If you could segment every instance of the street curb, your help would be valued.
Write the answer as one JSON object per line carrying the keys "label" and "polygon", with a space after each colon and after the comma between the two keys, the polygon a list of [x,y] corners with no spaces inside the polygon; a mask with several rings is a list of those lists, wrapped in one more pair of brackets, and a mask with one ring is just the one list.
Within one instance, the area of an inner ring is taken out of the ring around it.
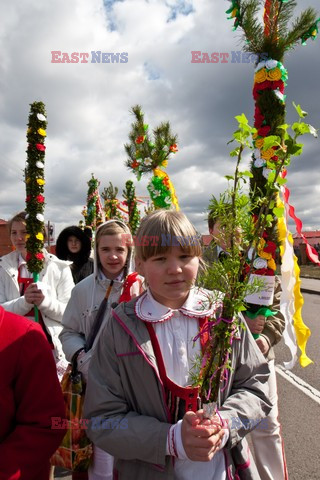
{"label": "street curb", "polygon": [[313,290],[305,288],[301,288],[300,291],[303,293],[313,294],[320,295],[320,291]]}

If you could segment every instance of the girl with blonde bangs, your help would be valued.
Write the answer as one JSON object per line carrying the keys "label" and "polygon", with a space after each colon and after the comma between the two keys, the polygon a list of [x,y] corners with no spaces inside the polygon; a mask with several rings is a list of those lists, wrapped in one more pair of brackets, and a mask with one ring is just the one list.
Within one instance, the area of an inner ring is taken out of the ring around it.
{"label": "girl with blonde bangs", "polygon": [[167,252],[172,246],[179,246],[184,253],[198,257],[201,257],[202,253],[200,238],[194,227],[183,213],[171,210],[157,210],[143,218],[135,240],[135,251],[136,257],[146,260],[151,257]]}
{"label": "girl with blonde bangs", "polygon": [[205,331],[216,316],[219,305],[209,300],[211,292],[195,287],[201,252],[200,243],[194,228],[182,212],[157,210],[143,219],[136,238],[136,269],[146,280],[147,290],[134,300],[119,305],[112,311],[107,325],[100,337],[90,365],[87,394],[85,399],[84,416],[90,420],[88,435],[95,444],[115,457],[114,478],[121,480],[193,480],[197,478],[209,480],[224,480],[231,478],[259,480],[249,460],[247,443],[242,444],[243,438],[251,428],[247,420],[254,418],[259,422],[270,410],[266,385],[269,372],[267,365],[246,329],[242,329],[230,348],[231,369],[227,388],[222,391],[218,402],[219,412],[210,419],[204,419],[199,385],[192,385],[192,370],[197,362],[202,363],[207,340]]}

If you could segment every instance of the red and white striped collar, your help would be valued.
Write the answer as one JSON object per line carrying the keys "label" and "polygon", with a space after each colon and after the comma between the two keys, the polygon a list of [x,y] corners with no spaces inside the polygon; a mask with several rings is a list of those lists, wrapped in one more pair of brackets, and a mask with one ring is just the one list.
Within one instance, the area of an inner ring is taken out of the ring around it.
{"label": "red and white striped collar", "polygon": [[214,301],[212,292],[195,287],[190,290],[188,298],[182,307],[176,310],[170,308],[161,304],[154,299],[149,289],[146,290],[139,298],[135,304],[135,313],[138,318],[144,321],[155,322],[164,322],[170,319],[174,314],[177,311],[188,317],[197,318],[211,317],[220,304],[216,299]]}

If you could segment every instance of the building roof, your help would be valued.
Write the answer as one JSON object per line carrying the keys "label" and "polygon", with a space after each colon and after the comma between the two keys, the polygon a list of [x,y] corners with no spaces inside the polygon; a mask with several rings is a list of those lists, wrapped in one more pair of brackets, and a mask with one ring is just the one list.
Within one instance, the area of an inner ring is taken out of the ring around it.
{"label": "building roof", "polygon": [[[317,231],[307,231],[301,233],[307,238],[320,238],[320,230],[315,230]],[[293,236],[294,239],[302,237],[301,236],[301,235],[297,233],[293,234]]]}
{"label": "building roof", "polygon": [[0,224],[7,224],[8,222],[7,221],[0,218]]}

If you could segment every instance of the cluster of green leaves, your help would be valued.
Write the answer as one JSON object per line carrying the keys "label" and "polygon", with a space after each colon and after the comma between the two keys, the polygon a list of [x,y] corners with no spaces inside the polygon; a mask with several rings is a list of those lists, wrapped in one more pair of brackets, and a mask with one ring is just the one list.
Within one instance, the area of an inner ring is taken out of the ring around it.
{"label": "cluster of green leaves", "polygon": [[25,172],[26,196],[26,227],[28,236],[26,244],[27,252],[27,263],[29,271],[39,275],[43,267],[44,257],[42,252],[44,245],[44,195],[44,186],[45,182],[44,177],[45,146],[44,144],[47,126],[45,105],[41,102],[33,102],[30,106],[27,134],[28,147],[27,152],[27,162]]}
{"label": "cluster of green leaves", "polygon": [[128,217],[129,215],[128,221],[129,225],[132,235],[135,235],[140,223],[140,213],[137,205],[137,201],[135,193],[135,188],[133,182],[130,180],[128,180],[125,185],[125,190],[123,190],[123,196],[127,204],[128,210]]}
{"label": "cluster of green leaves", "polygon": [[283,60],[284,55],[287,50],[295,47],[297,43],[301,42],[309,31],[317,27],[317,21],[318,13],[312,8],[308,8],[299,15],[296,19],[292,20],[294,10],[297,5],[296,0],[280,0],[279,2],[273,1],[271,5],[270,20],[270,32],[268,36],[265,35],[263,24],[258,19],[258,14],[261,13],[261,8],[266,0],[244,0],[240,2],[240,18],[239,25],[242,29],[244,34],[244,47],[246,51],[258,54],[268,53],[268,57],[279,61]]}
{"label": "cluster of green leaves", "polygon": [[149,125],[145,123],[141,106],[137,105],[132,108],[131,113],[135,116],[135,120],[132,124],[129,136],[130,143],[124,145],[125,150],[129,158],[126,162],[126,166],[133,171],[139,181],[143,173],[152,172],[155,168],[166,166],[166,162],[171,154],[170,147],[176,144],[177,140],[177,135],[173,134],[169,122],[164,122],[154,129],[151,136],[149,133]]}

